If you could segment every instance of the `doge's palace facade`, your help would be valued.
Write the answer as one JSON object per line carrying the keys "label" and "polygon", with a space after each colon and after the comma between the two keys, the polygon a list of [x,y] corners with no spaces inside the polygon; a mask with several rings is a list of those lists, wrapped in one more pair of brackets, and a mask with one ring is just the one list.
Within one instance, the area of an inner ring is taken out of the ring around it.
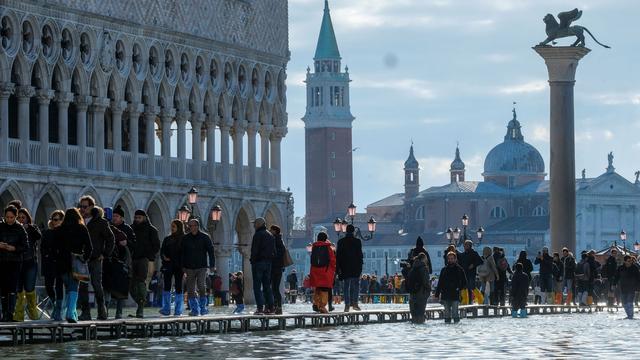
{"label": "doge's palace facade", "polygon": [[286,65],[289,59],[288,42],[288,6],[286,0],[204,0],[182,1],[158,0],[4,0],[0,11],[0,206],[15,198],[19,199],[33,212],[38,225],[44,224],[50,211],[74,205],[82,194],[91,194],[103,206],[121,205],[130,221],[136,208],[146,209],[161,233],[167,233],[170,221],[186,200],[186,192],[194,185],[199,191],[199,199],[193,210],[204,220],[216,204],[223,208],[222,219],[215,228],[205,222],[214,237],[219,272],[225,277],[232,252],[237,250],[244,255],[243,269],[249,278],[248,256],[254,218],[264,216],[268,222],[280,224],[287,235],[291,220],[291,196],[280,189],[281,142],[287,132],[286,93]]}

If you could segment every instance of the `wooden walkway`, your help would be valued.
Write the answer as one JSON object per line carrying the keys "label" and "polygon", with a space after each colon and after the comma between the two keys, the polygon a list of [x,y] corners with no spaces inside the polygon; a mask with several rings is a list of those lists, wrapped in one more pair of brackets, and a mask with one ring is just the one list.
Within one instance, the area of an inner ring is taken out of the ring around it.
{"label": "wooden walkway", "polygon": [[[326,314],[310,313],[298,313],[264,316],[242,315],[211,315],[195,317],[188,316],[174,317],[151,317],[143,319],[128,319],[101,321],[82,321],[75,324],[69,324],[65,322],[41,321],[29,321],[21,323],[0,323],[0,345],[11,346],[38,343],[56,343],[77,340],[101,340],[127,338],[145,338],[161,336],[179,336],[213,334],[221,334],[235,332],[286,330],[306,328],[403,322],[410,321],[409,309],[404,310],[370,310],[347,312],[334,312]],[[469,305],[460,307],[461,318],[486,318],[511,316],[511,308],[485,305]],[[606,307],[595,305],[585,309],[574,306],[552,305],[532,305],[527,308],[530,315],[547,315],[583,312],[603,311]],[[433,307],[426,310],[426,320],[443,320],[443,307]]]}

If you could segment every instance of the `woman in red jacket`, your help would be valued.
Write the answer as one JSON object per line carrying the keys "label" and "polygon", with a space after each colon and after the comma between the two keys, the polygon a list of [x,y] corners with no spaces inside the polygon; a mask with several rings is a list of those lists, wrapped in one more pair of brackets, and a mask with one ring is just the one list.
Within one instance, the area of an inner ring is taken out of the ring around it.
{"label": "woman in red jacket", "polygon": [[328,302],[329,291],[333,286],[335,276],[336,264],[335,252],[330,242],[326,233],[322,232],[317,235],[317,241],[312,245],[311,260],[311,265],[310,280],[311,286],[315,288],[313,300],[313,303],[321,313],[328,313],[326,306]]}

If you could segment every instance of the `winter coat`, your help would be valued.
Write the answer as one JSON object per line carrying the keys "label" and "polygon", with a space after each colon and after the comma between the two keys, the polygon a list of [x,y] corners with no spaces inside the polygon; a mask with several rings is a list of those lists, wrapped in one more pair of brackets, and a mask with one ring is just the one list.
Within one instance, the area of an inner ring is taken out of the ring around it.
{"label": "winter coat", "polygon": [[440,297],[442,301],[460,301],[460,291],[467,287],[467,281],[464,269],[456,263],[457,264],[448,264],[441,270],[435,293],[435,297]]}
{"label": "winter coat", "polygon": [[626,294],[633,293],[640,289],[640,271],[638,266],[634,264],[628,267],[623,264],[617,270],[615,278],[617,283],[620,287],[620,291]]}
{"label": "winter coat", "polygon": [[360,239],[354,237],[353,234],[347,234],[346,236],[340,239],[337,244],[336,257],[336,270],[340,279],[342,280],[348,278],[358,278],[361,276],[363,265],[363,257],[362,244]]}
{"label": "winter coat", "polygon": [[80,254],[85,261],[90,260],[92,253],[92,242],[87,227],[82,224],[76,224],[66,225],[64,224],[54,230],[55,234],[55,243],[58,247],[56,263],[57,265],[57,269],[60,275],[70,273],[72,270],[72,254]]}
{"label": "winter coat", "polygon": [[529,277],[529,281],[533,280],[531,274],[533,270],[533,266],[532,262],[528,259],[527,258],[521,259],[519,257],[519,259],[515,261],[512,267],[512,270],[515,271],[515,265],[518,263],[522,263],[523,267],[523,273],[524,273]]}
{"label": "winter coat", "polygon": [[51,276],[55,276],[58,274],[56,266],[56,262],[58,255],[58,247],[55,241],[55,234],[54,229],[48,229],[43,232],[42,237],[40,249],[41,265],[41,273],[43,277]]}
{"label": "winter coat", "polygon": [[96,259],[102,256],[106,258],[110,257],[115,245],[115,239],[109,223],[106,219],[99,217],[99,211],[95,207],[92,211],[92,218],[85,224],[89,232],[90,238],[91,236],[92,250],[91,259]]}
{"label": "winter coat", "polygon": [[[129,292],[129,285],[131,270],[131,257],[130,252],[127,246],[122,246],[117,243],[110,258],[105,260],[103,264],[104,269],[103,276],[103,284],[104,290],[110,292],[115,299],[127,299]],[[123,236],[127,235],[121,232]]]}
{"label": "winter coat", "polygon": [[285,246],[281,234],[277,234],[279,235],[274,235],[275,249],[275,255],[272,261],[272,272],[276,273],[284,271],[284,256],[286,247]]}
{"label": "winter coat", "polygon": [[574,279],[574,276],[576,265],[575,259],[571,256],[565,256],[567,257],[562,257],[561,260],[563,267],[563,278],[566,279]]}
{"label": "winter coat", "polygon": [[[4,222],[0,222],[0,241],[15,247],[15,251],[10,252],[4,249],[0,249],[0,262],[22,262],[22,255],[28,246],[28,236],[26,231],[22,225],[16,221],[11,226]],[[7,276],[7,274],[3,274],[2,276]]]}
{"label": "winter coat", "polygon": [[[163,271],[174,270],[180,270],[183,268],[182,259],[182,242],[185,235],[179,234],[173,234],[164,238],[160,251],[161,258],[162,262],[162,267]],[[169,260],[164,259],[168,258]]]}
{"label": "winter coat", "polygon": [[608,279],[614,279],[619,269],[616,258],[613,256],[609,256],[607,259],[606,263],[604,266],[603,273],[603,277],[605,277]]}
{"label": "winter coat", "polygon": [[587,257],[587,261],[589,264],[590,268],[590,272],[589,281],[593,283],[598,274],[601,269],[601,265],[600,263],[596,261],[594,257],[589,256]]}
{"label": "winter coat", "polygon": [[[424,253],[426,256],[428,264],[426,266],[429,273],[429,274],[433,273],[432,264],[429,253],[428,252],[424,247],[415,247],[409,251],[408,258],[410,263],[413,263],[413,259],[421,253]],[[446,253],[445,256],[446,258]],[[445,262],[446,264],[446,259]]]}
{"label": "winter coat", "polygon": [[250,261],[253,264],[264,261],[271,262],[275,256],[276,252],[275,238],[266,228],[266,226],[261,226],[263,227],[258,228],[252,238]]}
{"label": "winter coat", "polygon": [[563,280],[562,274],[564,273],[562,262],[560,261],[553,261],[552,265],[553,277],[554,281],[558,282]]}
{"label": "winter coat", "polygon": [[37,259],[36,253],[37,253],[38,244],[40,241],[42,236],[40,230],[35,226],[31,224],[24,225],[27,235],[27,246],[24,251],[22,255],[22,261],[33,260]]}
{"label": "winter coat", "polygon": [[527,274],[522,271],[516,270],[512,278],[511,285],[511,292],[510,290],[512,307],[518,309],[526,306],[528,296],[529,288],[529,278]]}
{"label": "winter coat", "polygon": [[134,231],[131,226],[123,222],[119,225],[112,225],[114,226],[119,230],[125,233],[127,237],[127,247],[130,249],[136,242],[136,236]]}
{"label": "winter coat", "polygon": [[158,235],[158,230],[146,219],[140,223],[135,223],[131,226],[135,234],[136,240],[134,244],[128,244],[133,260],[146,258],[150,261],[154,261],[160,249],[160,241]]}
{"label": "winter coat", "polygon": [[505,283],[507,279],[507,273],[513,274],[513,273],[508,265],[508,261],[507,264],[507,268],[504,270],[501,269],[499,265],[501,260],[504,259],[506,262],[506,258],[504,255],[497,253],[493,253],[492,257],[493,257],[499,276],[499,277],[496,281],[496,286],[500,286],[502,285],[498,285]]}
{"label": "winter coat", "polygon": [[329,241],[315,241],[312,246],[317,247],[327,246],[329,251],[329,265],[324,267],[311,266],[310,277],[310,286],[318,288],[332,288],[334,283],[335,274],[336,268],[336,257],[332,245]]}
{"label": "winter coat", "polygon": [[[476,268],[481,270],[477,272],[481,282],[492,282],[499,278],[499,274],[493,255],[489,255],[486,257],[482,256],[483,263]],[[482,267],[486,267],[488,270],[487,275],[480,275],[482,272]]]}
{"label": "winter coat", "polygon": [[469,251],[465,251],[461,253],[458,262],[465,272],[466,277],[468,281],[475,281],[476,275],[476,267],[482,264],[482,260],[480,256],[474,249],[470,249]]}
{"label": "winter coat", "polygon": [[196,235],[188,233],[182,238],[182,266],[187,269],[194,269],[211,268],[215,267],[215,258],[213,244],[211,239],[208,234],[199,231]]}
{"label": "winter coat", "polygon": [[[415,261],[412,265],[409,271],[409,275],[412,282],[412,289],[411,293],[416,294],[420,293],[423,294],[430,295],[431,289],[430,280],[428,271],[427,267],[424,262],[420,261]],[[414,274],[419,274],[417,275],[414,278]]]}
{"label": "winter coat", "polygon": [[539,265],[540,265],[539,272],[541,276],[552,275],[553,273],[553,259],[550,255],[543,253],[540,257],[536,257],[534,264]]}

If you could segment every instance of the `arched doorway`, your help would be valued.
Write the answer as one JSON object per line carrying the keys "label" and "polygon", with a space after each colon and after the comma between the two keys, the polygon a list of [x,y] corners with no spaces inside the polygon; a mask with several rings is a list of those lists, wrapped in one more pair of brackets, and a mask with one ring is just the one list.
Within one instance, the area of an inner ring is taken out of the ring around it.
{"label": "arched doorway", "polygon": [[250,210],[243,208],[238,211],[238,213],[236,217],[233,242],[238,251],[242,256],[242,269],[244,276],[244,288],[245,304],[255,304],[255,298],[253,290],[253,279],[250,260],[250,249],[253,231],[253,226],[252,222],[255,217],[249,215]]}
{"label": "arched doorway", "polygon": [[50,214],[55,210],[59,209],[64,211],[63,206],[58,206],[50,193],[46,193],[40,200],[36,208],[36,211],[32,214],[34,223],[37,226],[42,230],[46,229],[48,222]]}
{"label": "arched doorway", "polygon": [[[159,205],[157,201],[153,200],[150,203],[146,211],[149,220],[153,226],[155,226],[158,231],[158,236],[161,242],[168,232],[168,226],[162,213],[166,214],[166,208],[163,212],[161,205]],[[150,278],[154,271],[160,268],[160,258],[158,253],[154,264],[150,264],[148,274]]]}

